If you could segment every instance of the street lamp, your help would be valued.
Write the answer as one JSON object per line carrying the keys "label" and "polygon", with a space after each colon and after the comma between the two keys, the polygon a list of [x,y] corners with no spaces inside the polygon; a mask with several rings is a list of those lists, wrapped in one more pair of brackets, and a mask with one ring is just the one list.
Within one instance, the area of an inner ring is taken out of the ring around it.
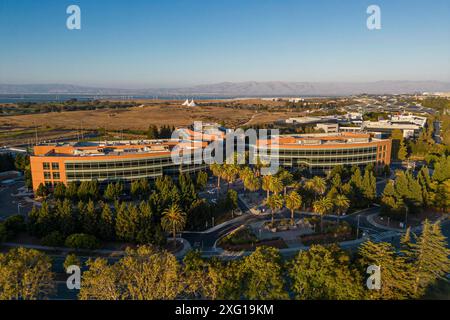
{"label": "street lamp", "polygon": [[358,215],[357,218],[357,238],[356,236],[357,240],[359,238],[359,234],[360,220],[360,215]]}
{"label": "street lamp", "polygon": [[405,209],[406,207],[405,214],[405,230],[407,227],[408,214],[409,208],[406,204]]}
{"label": "street lamp", "polygon": [[20,214],[20,209],[21,205],[19,201],[17,204],[17,212],[19,216]]}

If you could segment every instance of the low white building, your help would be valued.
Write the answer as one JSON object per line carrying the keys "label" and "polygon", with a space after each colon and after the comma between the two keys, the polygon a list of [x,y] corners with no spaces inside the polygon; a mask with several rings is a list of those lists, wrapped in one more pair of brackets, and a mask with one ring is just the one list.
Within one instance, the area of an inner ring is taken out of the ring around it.
{"label": "low white building", "polygon": [[335,123],[319,123],[321,124],[317,124],[315,128],[316,129],[318,130],[321,129],[326,133],[338,133],[339,131],[339,124]]}
{"label": "low white building", "polygon": [[182,104],[182,106],[186,106],[193,107],[197,106],[194,101],[193,98],[190,102],[189,99],[185,99],[187,100]]}

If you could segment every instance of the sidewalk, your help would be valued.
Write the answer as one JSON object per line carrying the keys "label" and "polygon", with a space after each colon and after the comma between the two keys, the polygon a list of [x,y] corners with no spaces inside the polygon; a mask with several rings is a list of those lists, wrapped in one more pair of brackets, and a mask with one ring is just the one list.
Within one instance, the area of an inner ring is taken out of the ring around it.
{"label": "sidewalk", "polygon": [[405,230],[403,229],[391,227],[388,227],[380,224],[374,221],[374,217],[380,215],[377,213],[375,213],[368,216],[367,217],[367,221],[373,226],[377,228],[382,229],[388,231],[394,231],[401,232]]}
{"label": "sidewalk", "polygon": [[198,234],[206,234],[214,232],[222,228],[240,221],[245,219],[250,216],[254,216],[251,214],[244,214],[240,216],[222,223],[215,226],[209,229],[202,231],[184,231],[181,233]]}
{"label": "sidewalk", "polygon": [[[69,253],[74,252],[75,249],[64,247],[51,247],[39,245],[26,244],[12,243],[1,243],[0,246],[11,248],[17,248],[21,247],[29,249],[34,249],[42,251],[59,251],[63,253]],[[86,256],[94,255],[99,254],[105,255],[122,256],[126,253],[122,250],[116,250],[98,249],[96,250],[78,250],[77,253],[87,254]],[[175,257],[180,258],[184,257],[191,248],[190,242],[185,239],[181,238],[176,238],[183,243],[183,249],[174,254]]]}
{"label": "sidewalk", "polygon": [[[221,259],[231,260],[240,258],[251,255],[255,251],[226,251],[221,248],[216,248],[215,251],[208,251],[202,252],[202,256],[206,258],[217,257]],[[280,254],[285,257],[294,255],[300,251],[308,250],[311,246],[299,245],[297,246],[283,249],[279,249]],[[350,249],[358,246],[362,243],[369,239],[367,236],[362,238],[348,241],[341,242],[337,244],[343,249]]]}

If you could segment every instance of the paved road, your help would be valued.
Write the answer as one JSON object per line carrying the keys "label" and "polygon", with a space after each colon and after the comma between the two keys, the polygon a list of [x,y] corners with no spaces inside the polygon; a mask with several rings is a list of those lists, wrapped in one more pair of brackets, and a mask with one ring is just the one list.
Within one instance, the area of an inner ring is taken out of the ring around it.
{"label": "paved road", "polygon": [[12,196],[12,194],[16,194],[18,189],[24,185],[23,181],[19,181],[8,186],[0,188],[0,219],[3,219],[9,216],[18,214],[18,210],[20,211],[20,214],[24,215],[28,213],[32,208],[32,204],[26,203],[21,201],[20,208],[18,209],[18,203],[20,199]]}

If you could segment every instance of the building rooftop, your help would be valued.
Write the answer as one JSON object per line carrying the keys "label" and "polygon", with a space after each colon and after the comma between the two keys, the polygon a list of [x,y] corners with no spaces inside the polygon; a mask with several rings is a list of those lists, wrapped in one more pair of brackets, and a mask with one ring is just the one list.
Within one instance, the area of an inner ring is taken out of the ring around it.
{"label": "building rooftop", "polygon": [[338,146],[354,144],[366,144],[370,142],[383,141],[382,139],[373,138],[373,134],[366,133],[338,132],[340,133],[326,134],[307,134],[283,136],[278,136],[278,143],[273,139],[258,140],[258,147],[266,146],[270,145],[275,146],[280,146],[289,148],[317,146]]}
{"label": "building rooftop", "polygon": [[170,152],[176,145],[183,146],[184,150],[193,149],[206,146],[208,142],[198,142],[188,141],[166,140],[136,140],[132,141],[106,141],[57,144],[49,144],[39,145],[34,147],[34,156],[59,156],[82,157],[109,156],[145,155],[155,155],[170,154]]}

